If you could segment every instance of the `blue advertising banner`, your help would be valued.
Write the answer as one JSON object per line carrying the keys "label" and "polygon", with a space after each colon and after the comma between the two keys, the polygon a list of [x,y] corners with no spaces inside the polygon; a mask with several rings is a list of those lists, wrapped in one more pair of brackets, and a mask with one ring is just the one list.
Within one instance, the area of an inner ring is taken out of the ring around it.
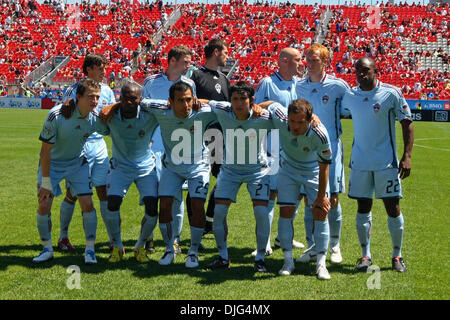
{"label": "blue advertising banner", "polygon": [[446,100],[407,100],[409,106],[411,110],[445,110],[450,111],[450,101]]}

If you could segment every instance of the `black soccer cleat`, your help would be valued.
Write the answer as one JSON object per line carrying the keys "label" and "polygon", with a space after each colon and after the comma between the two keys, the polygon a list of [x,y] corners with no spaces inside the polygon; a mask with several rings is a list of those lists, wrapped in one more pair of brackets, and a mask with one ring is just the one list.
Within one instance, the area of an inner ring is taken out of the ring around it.
{"label": "black soccer cleat", "polygon": [[268,271],[265,262],[262,260],[256,260],[254,266],[254,271],[258,273],[267,273]]}
{"label": "black soccer cleat", "polygon": [[402,257],[396,257],[392,259],[392,270],[394,270],[402,273],[407,271],[406,265]]}
{"label": "black soccer cleat", "polygon": [[219,259],[216,260],[207,266],[207,269],[213,270],[218,269],[229,269],[230,267],[230,261],[219,256]]}
{"label": "black soccer cleat", "polygon": [[367,272],[367,270],[372,264],[372,259],[366,256],[361,258],[357,261],[357,266],[356,264],[355,270],[365,272]]}

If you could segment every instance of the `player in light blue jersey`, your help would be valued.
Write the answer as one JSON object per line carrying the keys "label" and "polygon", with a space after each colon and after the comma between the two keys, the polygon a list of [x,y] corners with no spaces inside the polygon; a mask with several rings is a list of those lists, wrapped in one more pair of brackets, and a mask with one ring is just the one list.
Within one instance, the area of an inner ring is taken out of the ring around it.
{"label": "player in light blue jersey", "polygon": [[[189,84],[192,88],[194,96],[196,95],[195,84],[192,80],[182,75],[189,69],[191,62],[191,53],[190,49],[183,45],[179,45],[170,49],[168,55],[168,67],[165,72],[147,77],[143,85],[142,94],[142,98],[167,100],[169,97],[169,88],[176,82],[181,81]],[[184,212],[184,204],[181,191],[174,199],[173,208],[173,229],[175,233],[175,238],[174,242],[175,250],[177,254],[181,253],[180,238],[182,231]],[[152,144],[151,148],[155,155],[157,163],[157,172],[159,177],[161,169],[161,160],[164,155],[164,146],[162,142],[160,127],[158,126],[152,139]],[[153,235],[151,235],[146,244],[148,252],[154,252],[153,239]]]}
{"label": "player in light blue jersey", "polygon": [[[106,180],[109,168],[109,163],[107,147],[105,142],[100,134],[96,133],[92,133],[86,141],[83,151],[88,161],[92,185],[96,188],[96,192],[100,202],[100,211],[104,221],[107,208],[106,187]],[[87,78],[95,81],[101,84],[100,96],[98,102],[97,108],[102,108],[115,102],[114,94],[107,84],[102,83],[105,76],[105,71],[107,60],[102,54],[90,54],[85,57],[83,64],[83,71]],[[60,237],[58,243],[58,247],[63,250],[67,250],[71,251],[75,250],[69,240],[68,231],[75,207],[76,198],[72,197],[70,190],[70,185],[67,185],[66,197],[61,204],[60,213]],[[71,99],[76,99],[76,92],[79,82],[77,82],[69,88],[63,100]],[[66,107],[63,105],[63,114]],[[111,237],[109,237],[110,242],[111,244]]]}
{"label": "player in light blue jersey", "polygon": [[[279,56],[279,67],[278,71],[262,79],[258,85],[255,94],[255,103],[261,103],[265,101],[275,101],[286,107],[294,100],[296,99],[296,84],[299,80],[297,77],[302,66],[302,57],[300,52],[296,49],[287,47],[281,50]],[[274,213],[274,206],[277,193],[276,187],[277,185],[277,175],[275,174],[270,175],[270,197],[268,205],[270,221],[272,226],[272,224]],[[273,253],[270,242],[270,236],[269,239],[266,250],[266,255],[269,255]],[[303,244],[294,240],[293,241],[293,246],[297,248],[304,248]],[[272,153],[270,143],[271,140],[269,132],[268,139],[267,149]],[[275,246],[279,247],[281,244],[277,235],[274,242]],[[255,256],[257,251],[256,250],[251,254]]]}
{"label": "player in light blue jersey", "polygon": [[150,148],[150,141],[157,126],[156,118],[147,111],[142,111],[139,105],[141,98],[141,87],[136,84],[128,83],[122,86],[120,102],[107,107],[111,109],[108,119],[105,124],[97,122],[96,128],[97,132],[103,135],[110,135],[112,140],[112,153],[110,171],[108,177],[107,191],[108,213],[105,222],[109,233],[112,237],[115,246],[108,261],[113,262],[121,262],[124,251],[121,236],[120,209],[123,199],[132,183],[136,184],[140,194],[140,204],[145,206],[145,212],[141,225],[141,231],[134,249],[136,260],[140,262],[149,262],[144,245],[146,240],[152,233],[157,223],[157,195],[158,181],[156,171],[154,155]]}
{"label": "player in light blue jersey", "polygon": [[311,123],[313,112],[313,106],[307,101],[303,99],[298,99],[291,102],[288,109],[277,103],[273,103],[268,107],[275,128],[279,130],[279,136],[281,149],[280,160],[280,169],[278,175],[278,203],[280,207],[280,215],[278,227],[278,233],[284,255],[284,265],[278,274],[283,275],[290,275],[295,269],[292,252],[292,241],[294,233],[293,220],[299,194],[303,191],[308,199],[313,213],[314,223],[315,250],[317,254],[317,261],[316,272],[318,279],[329,280],[330,276],[326,267],[326,259],[329,237],[329,229],[327,214],[330,208],[328,181],[329,171],[329,165],[332,161],[332,154],[330,142],[326,128],[320,124],[313,127]]}
{"label": "player in light blue jersey", "polygon": [[[224,133],[225,151],[224,161],[218,176],[215,194],[215,205],[213,225],[213,231],[219,251],[219,258],[209,265],[209,269],[230,268],[227,243],[227,235],[228,231],[226,219],[231,203],[236,201],[236,196],[242,183],[246,183],[253,202],[253,206],[256,223],[257,251],[254,267],[255,272],[268,272],[264,260],[265,253],[270,231],[270,223],[269,212],[267,207],[269,198],[269,182],[268,168],[261,151],[261,143],[268,131],[273,128],[268,111],[266,109],[256,118],[253,110],[254,100],[254,88],[246,82],[239,82],[232,86],[230,91],[231,103],[211,101],[209,103],[215,113]],[[215,151],[220,153],[220,147]]]}
{"label": "player in light blue jersey", "polygon": [[[410,175],[411,165],[411,156],[414,137],[414,131],[410,109],[400,90],[393,86],[381,83],[376,78],[378,71],[372,58],[363,57],[355,63],[355,70],[359,87],[355,88],[344,96],[342,103],[343,107],[349,110],[353,119],[354,137],[350,164],[349,197],[358,200],[358,211],[356,217],[356,228],[362,251],[362,258],[357,261],[356,270],[366,271],[372,263],[370,247],[370,238],[372,223],[372,214],[373,192],[376,199],[383,199],[384,205],[388,215],[388,226],[391,236],[393,248],[392,261],[392,269],[401,272],[406,272],[406,265],[401,254],[404,226],[404,219],[399,204],[399,199],[402,198],[401,179],[405,179]],[[395,128],[395,119],[401,123],[403,133],[404,149],[403,155],[399,163],[397,156]]]}
{"label": "player in light blue jersey", "polygon": [[[301,80],[297,83],[296,89],[297,97],[306,99],[313,105],[314,111],[328,131],[332,149],[333,161],[330,166],[330,170],[329,182],[331,195],[330,199],[331,205],[331,209],[328,216],[330,227],[330,262],[337,265],[343,261],[340,247],[340,242],[342,222],[342,209],[339,199],[339,193],[345,192],[345,179],[343,161],[343,145],[340,139],[342,128],[340,119],[341,115],[341,103],[343,95],[351,89],[346,82],[330,75],[326,74],[326,68],[329,63],[330,58],[330,54],[327,48],[319,44],[314,44],[306,50],[306,59],[308,74],[306,78]],[[311,208],[306,205],[304,219],[308,250],[296,261],[305,262],[314,261],[316,252],[312,249],[315,242],[312,232],[313,228],[313,220]]]}
{"label": "player in light blue jersey", "polygon": [[169,100],[160,100],[144,99],[140,105],[153,114],[156,118],[160,126],[165,152],[158,191],[160,202],[160,212],[159,225],[166,247],[165,255],[158,262],[162,265],[168,265],[173,262],[175,255],[173,244],[175,235],[172,229],[172,209],[174,197],[178,195],[185,180],[188,180],[188,187],[191,197],[192,217],[190,221],[191,242],[186,261],[186,267],[191,268],[198,267],[198,251],[205,224],[205,214],[204,205],[208,190],[210,169],[209,164],[208,150],[204,143],[203,134],[208,124],[215,120],[215,116],[209,107],[204,107],[197,111],[192,110],[194,99],[192,87],[184,82],[180,81],[172,85],[169,92]]}
{"label": "player in light blue jersey", "polygon": [[59,184],[63,178],[69,184],[73,195],[78,197],[82,212],[86,243],[85,256],[85,264],[96,264],[94,243],[95,244],[97,225],[97,217],[92,201],[92,188],[90,184],[90,177],[88,163],[82,152],[85,141],[93,132],[96,118],[91,112],[96,106],[100,95],[100,85],[92,80],[88,79],[79,83],[77,90],[76,101],[71,103],[71,111],[65,118],[61,112],[61,105],[54,107],[50,112],[44,124],[40,137],[42,144],[38,177],[38,196],[39,208],[37,214],[37,227],[44,249],[39,256],[32,260],[36,263],[44,262],[53,259],[53,249],[51,241],[51,208],[54,196],[62,194]]}

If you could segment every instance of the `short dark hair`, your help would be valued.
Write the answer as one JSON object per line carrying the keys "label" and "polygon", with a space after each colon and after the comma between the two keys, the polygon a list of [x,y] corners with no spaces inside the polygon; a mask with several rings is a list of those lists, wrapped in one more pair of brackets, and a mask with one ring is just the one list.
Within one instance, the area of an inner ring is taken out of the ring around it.
{"label": "short dark hair", "polygon": [[192,56],[192,54],[189,48],[183,45],[178,45],[171,48],[168,53],[168,61],[170,61],[173,56],[177,61],[182,57],[187,55]]}
{"label": "short dark hair", "polygon": [[185,92],[188,90],[190,90],[192,94],[193,93],[192,88],[191,86],[184,82],[180,81],[175,83],[170,87],[169,92],[169,96],[171,100],[174,100],[175,98],[175,91],[184,92]]}
{"label": "short dark hair", "polygon": [[88,67],[92,68],[94,66],[99,66],[106,65],[108,62],[107,58],[103,55],[101,54],[88,54],[85,58],[82,67],[83,71],[86,76],[87,74],[87,69]]}
{"label": "short dark hair", "polygon": [[101,84],[91,79],[84,79],[78,83],[76,93],[77,95],[84,96],[85,92],[89,89],[101,89]]}
{"label": "short dark hair", "polygon": [[205,55],[205,59],[209,59],[212,56],[215,49],[218,49],[218,51],[222,51],[225,47],[228,47],[228,45],[223,41],[219,39],[213,39],[205,46],[204,51]]}
{"label": "short dark hair", "polygon": [[245,81],[239,81],[230,87],[230,97],[235,92],[241,94],[242,94],[246,93],[248,98],[252,98],[254,96],[255,92],[255,90],[252,85]]}
{"label": "short dark hair", "polygon": [[297,99],[292,101],[289,105],[288,110],[288,115],[294,113],[300,113],[305,112],[306,114],[306,120],[310,121],[313,113],[313,105],[308,101],[304,99]]}

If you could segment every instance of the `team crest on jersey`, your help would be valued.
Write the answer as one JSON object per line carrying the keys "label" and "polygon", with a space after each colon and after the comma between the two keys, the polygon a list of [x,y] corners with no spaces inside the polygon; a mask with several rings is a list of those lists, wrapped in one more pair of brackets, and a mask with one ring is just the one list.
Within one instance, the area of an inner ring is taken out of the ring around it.
{"label": "team crest on jersey", "polygon": [[312,93],[317,93],[318,92],[317,89],[314,88],[312,91]]}
{"label": "team crest on jersey", "polygon": [[141,136],[141,138],[144,137],[145,133],[145,130],[140,130],[138,134],[140,138]]}
{"label": "team crest on jersey", "polygon": [[322,98],[322,100],[323,104],[327,104],[329,100],[329,97],[326,93]]}
{"label": "team crest on jersey", "polygon": [[47,136],[50,136],[52,134],[53,130],[49,127],[45,126],[47,127],[44,127],[44,131]]}
{"label": "team crest on jersey", "polygon": [[379,103],[377,103],[373,105],[373,109],[376,114],[379,110],[380,110],[381,106]]}
{"label": "team crest on jersey", "polygon": [[221,91],[221,85],[217,83],[215,86],[215,90],[216,90],[219,95]]}
{"label": "team crest on jersey", "polygon": [[304,147],[303,150],[305,152],[310,152],[310,149],[308,147]]}
{"label": "team crest on jersey", "polygon": [[405,112],[410,112],[410,109],[408,105],[406,104],[402,107]]}
{"label": "team crest on jersey", "polygon": [[369,100],[366,96],[363,100],[363,102],[368,102]]}
{"label": "team crest on jersey", "polygon": [[81,130],[81,126],[79,124],[76,128],[75,126],[75,129]]}

